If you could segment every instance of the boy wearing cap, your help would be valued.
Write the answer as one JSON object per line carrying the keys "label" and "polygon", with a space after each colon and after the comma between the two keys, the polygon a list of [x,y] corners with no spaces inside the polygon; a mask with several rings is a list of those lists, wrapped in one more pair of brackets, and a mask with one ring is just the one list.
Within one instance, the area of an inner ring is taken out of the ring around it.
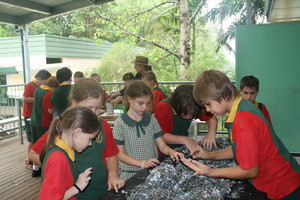
{"label": "boy wearing cap", "polygon": [[193,94],[197,103],[204,106],[206,110],[211,112],[216,116],[221,116],[228,111],[229,115],[226,122],[230,128],[233,142],[232,145],[222,150],[212,152],[208,152],[199,146],[191,151],[192,158],[212,159],[216,160],[229,159],[235,159],[239,165],[226,168],[211,168],[195,160],[182,158],[182,162],[195,171],[195,175],[205,175],[211,177],[218,177],[236,179],[248,179],[256,189],[266,193],[269,199],[300,199],[300,167],[296,160],[291,155],[276,134],[272,126],[259,109],[251,103],[240,97],[239,92],[234,86],[225,74],[217,70],[209,70],[200,74],[195,83]]}

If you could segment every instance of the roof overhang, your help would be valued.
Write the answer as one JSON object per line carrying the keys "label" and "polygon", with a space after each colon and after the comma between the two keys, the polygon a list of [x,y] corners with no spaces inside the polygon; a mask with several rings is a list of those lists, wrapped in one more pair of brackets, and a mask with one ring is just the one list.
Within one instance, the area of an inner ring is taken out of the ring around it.
{"label": "roof overhang", "polygon": [[5,74],[18,74],[18,72],[15,67],[0,67],[0,75]]}
{"label": "roof overhang", "polygon": [[45,1],[47,0],[0,0],[0,23],[16,25],[23,25],[51,17],[59,15],[79,9],[91,6],[96,5],[102,4],[114,0],[51,0]]}
{"label": "roof overhang", "polygon": [[267,20],[272,23],[283,22],[300,21],[300,0],[267,0],[265,4],[265,12],[267,16]]}

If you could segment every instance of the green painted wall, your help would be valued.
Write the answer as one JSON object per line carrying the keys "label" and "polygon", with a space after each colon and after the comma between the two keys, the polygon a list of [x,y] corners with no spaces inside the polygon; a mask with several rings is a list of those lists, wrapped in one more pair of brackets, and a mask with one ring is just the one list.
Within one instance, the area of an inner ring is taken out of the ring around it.
{"label": "green painted wall", "polygon": [[236,37],[236,79],[238,89],[239,87],[239,80],[246,75],[253,75],[260,79],[260,89],[257,100],[265,104],[269,111],[273,125],[277,134],[291,152],[300,152],[300,64],[300,22],[292,22],[290,23],[282,23],[258,25],[241,26],[237,28]]}

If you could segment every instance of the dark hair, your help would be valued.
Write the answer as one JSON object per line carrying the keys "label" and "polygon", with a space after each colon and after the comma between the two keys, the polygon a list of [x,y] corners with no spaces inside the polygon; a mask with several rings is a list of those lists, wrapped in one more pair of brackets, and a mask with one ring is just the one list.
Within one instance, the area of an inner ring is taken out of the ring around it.
{"label": "dark hair", "polygon": [[122,78],[124,80],[122,81],[134,80],[134,74],[132,72],[128,72],[124,74]]}
{"label": "dark hair", "polygon": [[129,97],[132,99],[136,99],[136,98],[149,95],[151,97],[151,101],[153,101],[153,94],[150,87],[143,81],[139,80],[135,80],[128,86],[125,92],[124,104],[127,111],[129,110],[129,103],[127,97]]}
{"label": "dark hair", "polygon": [[169,102],[172,108],[173,108],[177,115],[181,116],[182,115],[192,115],[192,118],[199,118],[201,114],[202,110],[202,107],[196,103],[196,102],[193,96],[193,85],[179,85],[174,91],[169,99]]}
{"label": "dark hair", "polygon": [[152,71],[152,65],[148,64],[136,63],[135,64],[136,66],[140,66],[144,68],[145,71]]}
{"label": "dark hair", "polygon": [[51,73],[46,70],[42,69],[44,70],[37,71],[39,72],[34,76],[37,80],[40,76],[41,80],[47,80],[51,75]]}
{"label": "dark hair", "polygon": [[72,72],[69,68],[65,67],[64,67],[60,69],[56,72],[57,81],[58,79],[59,83],[61,83],[65,81],[69,81],[70,80],[72,76]]}
{"label": "dark hair", "polygon": [[102,97],[102,91],[101,84],[97,81],[91,78],[81,78],[83,79],[79,79],[72,87],[69,96],[69,101],[71,105],[73,99],[74,100],[77,102],[80,102],[89,98],[97,98]]}
{"label": "dark hair", "polygon": [[84,76],[83,72],[79,71],[77,71],[74,73],[74,77],[83,78],[84,78]]}
{"label": "dark hair", "polygon": [[59,83],[55,76],[51,76],[46,80],[45,85],[46,85],[53,88],[57,88],[59,85]]}
{"label": "dark hair", "polygon": [[240,89],[241,91],[244,87],[255,88],[257,92],[258,90],[259,92],[259,80],[255,77],[251,75],[252,76],[246,76],[241,79],[240,84]]}
{"label": "dark hair", "polygon": [[205,101],[210,100],[218,101],[219,103],[223,98],[226,102],[240,95],[238,90],[237,90],[233,84],[229,79],[223,72],[216,70],[208,70],[210,71],[205,71],[201,73],[198,77],[195,82],[195,85],[193,91],[193,95],[196,101],[199,105],[202,105]]}
{"label": "dark hair", "polygon": [[48,151],[50,151],[55,145],[55,138],[57,137],[61,137],[63,132],[71,133],[68,131],[76,130],[74,129],[81,128],[83,133],[91,134],[96,132],[100,130],[100,122],[98,118],[94,112],[87,108],[78,106],[74,106],[76,107],[71,107],[64,111],[60,117],[61,118],[55,118],[52,122],[50,126],[49,133],[46,144],[45,145],[42,150],[40,155],[40,159],[41,163],[42,163]]}
{"label": "dark hair", "polygon": [[158,83],[155,73],[151,71],[148,71],[144,73],[141,78],[143,78],[141,79],[145,78],[149,81],[153,80],[155,84],[159,84]]}

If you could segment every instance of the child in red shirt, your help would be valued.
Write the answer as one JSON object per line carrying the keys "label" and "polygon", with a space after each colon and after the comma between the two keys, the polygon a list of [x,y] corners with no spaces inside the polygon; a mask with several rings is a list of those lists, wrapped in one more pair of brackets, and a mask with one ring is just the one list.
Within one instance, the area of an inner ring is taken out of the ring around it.
{"label": "child in red shirt", "polygon": [[269,199],[282,199],[287,200],[300,199],[300,167],[296,160],[291,155],[276,134],[273,127],[258,108],[251,103],[240,97],[239,92],[224,73],[216,70],[210,70],[200,74],[195,83],[195,87],[193,91],[194,97],[198,104],[205,106],[206,110],[211,112],[217,116],[221,116],[228,111],[229,114],[226,123],[231,131],[232,145],[220,151],[208,152],[199,146],[191,152],[194,158],[221,160],[224,159],[236,159],[238,165],[233,167],[223,168],[211,168],[197,161],[190,159],[182,159],[183,163],[195,171],[195,175],[205,175],[211,177],[219,177],[237,179],[248,179],[257,190],[267,193]]}
{"label": "child in red shirt", "polygon": [[28,143],[27,148],[27,158],[25,161],[25,167],[32,168],[32,162],[28,159],[28,155],[30,150],[32,146],[32,140],[30,122],[29,118],[30,119],[32,114],[32,110],[34,98],[34,94],[37,87],[40,85],[44,84],[48,77],[52,76],[51,75],[47,70],[41,70],[34,76],[35,80],[32,81],[26,84],[23,95],[23,112],[22,114],[24,118],[25,123],[26,135]]}
{"label": "child in red shirt", "polygon": [[48,139],[40,155],[41,161],[43,163],[42,168],[42,184],[40,192],[39,199],[44,200],[52,200],[69,199],[76,200],[75,195],[82,192],[86,187],[91,179],[92,167],[87,168],[84,172],[79,175],[76,181],[75,153],[75,152],[82,153],[87,147],[92,145],[92,140],[97,136],[100,129],[100,124],[98,118],[94,112],[87,108],[78,106],[67,109],[59,118],[54,119],[50,127]]}
{"label": "child in red shirt", "polygon": [[167,95],[159,88],[157,79],[155,73],[151,71],[147,71],[149,72],[145,72],[142,76],[142,80],[146,82],[149,87],[151,88],[153,95],[153,103],[150,107],[148,112],[152,114],[153,113],[154,113],[156,107],[159,102],[167,98]]}
{"label": "child in red shirt", "polygon": [[269,121],[272,124],[269,113],[266,107],[263,103],[260,103],[256,102],[256,96],[258,95],[259,89],[259,81],[256,77],[252,76],[246,76],[242,78],[240,82],[240,92],[243,98],[246,100],[251,102],[261,110],[264,115]]}
{"label": "child in red shirt", "polygon": [[[92,176],[93,180],[85,190],[84,192],[77,195],[77,199],[81,199],[84,196],[90,199],[98,199],[107,193],[107,190],[114,189],[117,193],[120,188],[124,186],[125,182],[118,177],[118,165],[116,156],[119,151],[114,139],[110,125],[104,120],[100,118],[100,123],[102,123],[101,133],[105,136],[100,138],[97,137],[93,142],[93,146],[80,154],[76,154],[77,169],[85,169],[86,163],[92,163],[93,171]],[[99,116],[102,106],[102,91],[100,83],[90,78],[82,78],[74,84],[70,92],[70,101],[71,107],[78,106],[86,107],[93,111]],[[32,147],[29,156],[30,159],[36,162],[39,161],[39,155],[46,142],[48,135],[47,131]],[[86,161],[86,157],[91,160]],[[96,158],[98,162],[94,162]]]}

